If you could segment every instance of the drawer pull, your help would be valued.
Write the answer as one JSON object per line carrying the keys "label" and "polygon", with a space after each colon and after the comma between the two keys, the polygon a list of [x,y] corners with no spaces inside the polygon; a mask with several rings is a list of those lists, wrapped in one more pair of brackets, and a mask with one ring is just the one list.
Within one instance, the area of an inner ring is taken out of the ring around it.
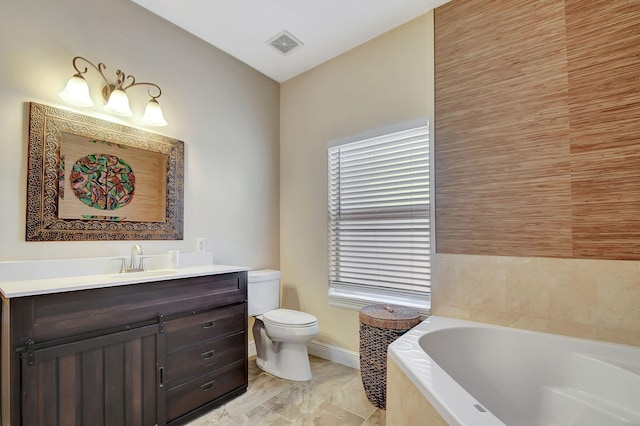
{"label": "drawer pull", "polygon": [[213,358],[214,354],[215,354],[215,350],[212,350],[201,354],[201,358],[205,360]]}
{"label": "drawer pull", "polygon": [[215,380],[213,380],[209,382],[202,385],[201,384],[201,388],[203,391],[207,391],[212,389],[214,384]]}
{"label": "drawer pull", "polygon": [[203,329],[206,329],[211,328],[215,326],[215,321],[210,321],[202,324]]}

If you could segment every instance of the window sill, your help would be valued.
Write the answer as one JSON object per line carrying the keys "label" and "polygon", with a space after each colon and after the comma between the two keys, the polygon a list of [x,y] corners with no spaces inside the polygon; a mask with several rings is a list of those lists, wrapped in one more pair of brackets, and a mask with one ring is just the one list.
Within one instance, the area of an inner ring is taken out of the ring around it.
{"label": "window sill", "polygon": [[398,297],[384,294],[377,294],[366,292],[359,292],[350,290],[330,288],[328,293],[329,305],[335,307],[359,311],[362,307],[373,304],[391,304],[409,307],[417,310],[423,318],[430,315],[430,298],[426,297],[422,300],[411,299],[403,297]]}

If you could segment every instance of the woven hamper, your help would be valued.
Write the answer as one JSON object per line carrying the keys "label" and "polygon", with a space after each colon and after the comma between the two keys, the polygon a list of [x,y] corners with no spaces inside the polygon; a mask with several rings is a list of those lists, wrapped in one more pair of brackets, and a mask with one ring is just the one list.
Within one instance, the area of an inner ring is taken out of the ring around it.
{"label": "woven hamper", "polygon": [[387,351],[388,345],[401,336],[420,322],[420,316],[416,310],[400,306],[381,304],[364,306],[359,313],[360,327],[360,368],[363,385],[368,399],[375,406],[382,409],[386,409],[386,379]]}

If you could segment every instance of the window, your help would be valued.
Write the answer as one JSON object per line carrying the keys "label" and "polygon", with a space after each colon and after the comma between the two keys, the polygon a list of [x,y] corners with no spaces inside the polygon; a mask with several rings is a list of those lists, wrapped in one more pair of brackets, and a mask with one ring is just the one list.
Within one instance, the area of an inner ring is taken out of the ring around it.
{"label": "window", "polygon": [[352,138],[330,144],[328,151],[328,221],[329,297],[331,305],[357,309],[371,303],[390,303],[413,306],[426,313],[430,305],[431,244],[430,161],[429,126],[424,120],[419,124],[403,125],[403,129],[365,138]]}

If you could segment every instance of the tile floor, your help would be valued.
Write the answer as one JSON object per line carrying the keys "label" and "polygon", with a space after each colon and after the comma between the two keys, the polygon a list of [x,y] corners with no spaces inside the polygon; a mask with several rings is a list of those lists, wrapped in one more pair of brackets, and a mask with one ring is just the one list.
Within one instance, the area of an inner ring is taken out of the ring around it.
{"label": "tile floor", "polygon": [[385,426],[385,411],[377,408],[368,401],[361,380],[360,371],[310,355],[311,366],[313,378],[306,382],[294,382],[281,379],[262,371],[255,365],[255,356],[249,359],[249,383],[247,392],[215,410],[189,423],[188,426],[236,426],[240,425],[255,426],[269,425],[372,426]]}

